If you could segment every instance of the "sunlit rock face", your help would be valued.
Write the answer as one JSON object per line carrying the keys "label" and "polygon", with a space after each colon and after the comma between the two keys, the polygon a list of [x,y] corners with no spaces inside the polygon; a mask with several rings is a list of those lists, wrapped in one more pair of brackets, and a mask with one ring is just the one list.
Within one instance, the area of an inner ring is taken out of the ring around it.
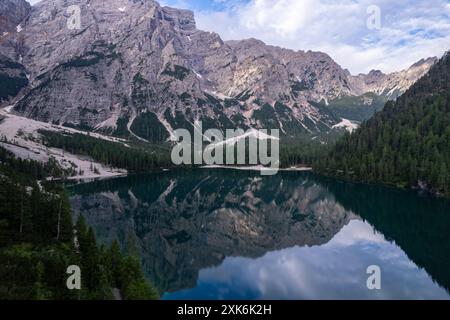
{"label": "sunlit rock face", "polygon": [[434,58],[423,59],[414,64],[408,69],[390,74],[385,74],[378,70],[373,70],[367,75],[362,74],[350,78],[350,82],[352,83],[356,94],[363,95],[364,93],[371,92],[388,97],[388,98],[395,99],[405,92],[410,87],[420,78],[425,75],[438,60],[435,56]]}
{"label": "sunlit rock face", "polygon": [[2,0],[0,3],[0,105],[8,103],[17,96],[22,89],[28,85],[28,81],[24,66],[19,63],[21,59],[15,52],[19,51],[23,43],[23,39],[20,34],[23,28],[21,22],[28,17],[31,10],[29,3],[24,0]]}
{"label": "sunlit rock face", "polygon": [[0,3],[0,36],[2,36],[6,33],[14,33],[20,31],[19,25],[28,15],[31,9],[30,5],[27,1],[23,0],[2,0]]}
{"label": "sunlit rock face", "polygon": [[[43,0],[31,8],[23,1],[8,0],[1,5],[7,12],[16,11],[14,18],[7,18],[8,33],[1,41],[0,52],[25,66],[30,79],[30,86],[9,103],[17,102],[15,112],[39,120],[112,133],[133,130],[133,125],[153,128],[138,133],[142,138],[160,142],[166,140],[174,129],[191,127],[194,120],[202,120],[205,126],[221,129],[243,127],[280,129],[282,135],[290,137],[313,136],[335,130],[335,125],[341,122],[341,113],[326,108],[326,104],[340,97],[357,97],[369,91],[391,97],[402,92],[428,69],[428,63],[417,69],[421,71],[405,74],[352,76],[323,52],[295,51],[269,46],[255,39],[225,42],[216,34],[197,30],[193,13],[189,11],[163,7],[154,1],[110,0],[77,0],[68,2],[61,0]],[[67,10],[71,4],[80,7],[81,29],[70,29],[67,24],[74,13]],[[362,103],[361,108],[374,108]]]}
{"label": "sunlit rock face", "polygon": [[86,191],[71,198],[75,217],[82,214],[95,229],[100,240],[106,243],[118,238],[125,247],[137,246],[142,254],[145,273],[163,291],[175,291],[195,286],[200,269],[219,265],[226,257],[259,257],[271,251],[297,246],[312,246],[326,244],[351,220],[357,217],[339,205],[324,188],[306,178],[299,185],[299,180],[286,175],[269,178],[250,177],[241,175],[212,174],[205,172],[194,175],[167,174],[157,180],[148,178],[118,182],[117,186],[105,184],[104,188],[99,184],[93,186],[97,191],[93,193]]}

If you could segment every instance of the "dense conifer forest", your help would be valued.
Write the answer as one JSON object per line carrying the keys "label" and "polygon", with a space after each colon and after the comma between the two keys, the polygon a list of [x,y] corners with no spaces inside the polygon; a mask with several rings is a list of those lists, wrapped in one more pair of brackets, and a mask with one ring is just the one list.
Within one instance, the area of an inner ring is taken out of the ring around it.
{"label": "dense conifer forest", "polygon": [[348,134],[331,148],[327,155],[319,158],[315,161],[314,168],[321,173],[361,182],[380,183],[403,187],[418,187],[427,189],[435,193],[450,195],[450,53],[447,53],[430,71],[395,102],[388,102],[383,110],[366,122],[354,134]]}
{"label": "dense conifer forest", "polygon": [[163,146],[145,144],[141,147],[135,143],[129,147],[119,143],[102,140],[89,136],[81,134],[66,135],[59,133],[41,130],[40,133],[43,139],[44,144],[51,147],[62,149],[73,154],[84,155],[88,156],[97,161],[106,165],[117,168],[126,169],[131,172],[143,172],[155,169],[171,166],[170,153],[169,149]]}
{"label": "dense conifer forest", "polygon": [[[20,160],[4,149],[0,149],[0,299],[29,299],[33,300],[50,299],[152,299],[157,298],[157,293],[145,280],[138,257],[123,254],[117,242],[113,243],[111,247],[98,246],[92,229],[86,225],[82,216],[74,227],[73,226],[68,196],[62,184],[46,180],[50,175],[57,176],[63,172],[54,161],[44,164],[29,160]],[[67,269],[70,265],[78,265],[81,270],[81,290],[69,290],[66,285],[68,276]]]}

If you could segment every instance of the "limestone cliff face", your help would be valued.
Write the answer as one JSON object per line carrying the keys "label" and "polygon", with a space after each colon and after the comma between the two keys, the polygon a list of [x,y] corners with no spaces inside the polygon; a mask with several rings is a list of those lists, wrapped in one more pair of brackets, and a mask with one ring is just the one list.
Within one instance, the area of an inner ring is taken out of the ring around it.
{"label": "limestone cliff face", "polygon": [[31,9],[30,5],[27,1],[23,0],[2,0],[0,3],[0,35],[2,38],[7,35],[4,33],[12,33],[17,31],[17,27],[28,15]]}
{"label": "limestone cliff face", "polygon": [[[9,25],[19,23],[13,30],[9,27],[8,41],[1,41],[0,52],[25,66],[31,84],[9,103],[16,103],[15,111],[33,119],[112,133],[129,134],[131,130],[145,140],[166,141],[174,129],[191,127],[196,120],[202,120],[206,127],[224,128],[278,128],[285,136],[313,135],[330,132],[342,120],[339,114],[324,106],[330,101],[347,96],[359,96],[370,91],[380,95],[393,96],[403,91],[427,70],[429,63],[425,63],[410,72],[388,75],[371,74],[353,77],[324,53],[295,51],[268,46],[255,39],[225,42],[216,34],[197,30],[192,12],[160,6],[157,2],[150,0],[44,0],[31,8],[27,6],[15,10],[20,13]],[[68,11],[69,5],[77,5],[81,10],[81,29],[71,30],[66,24],[72,13]],[[6,3],[25,3],[10,0]]]}
{"label": "limestone cliff face", "polygon": [[0,3],[0,104],[7,103],[16,97],[22,89],[29,85],[24,66],[19,63],[19,58],[15,52],[21,48],[22,39],[16,34],[23,29],[20,23],[30,14],[31,6],[24,0],[2,0]]}
{"label": "limestone cliff face", "polygon": [[361,95],[367,92],[371,92],[386,96],[390,98],[397,98],[416,82],[420,78],[426,74],[429,70],[438,60],[436,57],[432,58],[424,59],[414,64],[408,69],[390,74],[385,74],[378,70],[374,70],[366,75],[362,74],[350,78],[350,82],[351,82],[355,91],[354,92]]}

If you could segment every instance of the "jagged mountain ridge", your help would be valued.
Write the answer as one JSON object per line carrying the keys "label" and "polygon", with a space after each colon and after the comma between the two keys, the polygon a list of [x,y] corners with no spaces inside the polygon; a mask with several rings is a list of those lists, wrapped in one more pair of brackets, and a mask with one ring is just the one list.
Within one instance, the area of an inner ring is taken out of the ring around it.
{"label": "jagged mountain ridge", "polygon": [[435,57],[431,58],[423,59],[417,62],[407,69],[389,74],[385,74],[378,70],[372,70],[368,75],[362,74],[356,76],[352,76],[350,79],[356,94],[362,95],[365,93],[370,92],[385,96],[389,98],[397,98],[416,82],[420,78],[428,72],[431,67],[439,60]]}
{"label": "jagged mountain ridge", "polygon": [[400,187],[421,189],[439,195],[450,195],[449,183],[450,171],[448,164],[450,157],[450,52],[447,52],[430,70],[425,76],[420,79],[395,101],[388,102],[384,109],[362,125],[353,135],[346,136],[330,150],[326,156],[315,164],[315,170],[327,174],[361,182],[365,182],[392,185]]}
{"label": "jagged mountain ridge", "polygon": [[[80,0],[69,2],[62,0],[45,0],[28,10],[27,17],[6,41],[0,41],[0,52],[24,66],[31,83],[15,101],[15,111],[30,118],[91,130],[99,130],[124,135],[130,132],[142,138],[153,141],[166,141],[175,128],[191,128],[195,120],[202,120],[205,128],[278,128],[286,136],[315,135],[332,131],[341,120],[342,114],[332,109],[333,101],[345,97],[358,98],[370,91],[389,99],[396,96],[426,72],[434,60],[428,60],[419,66],[413,66],[415,71],[408,70],[389,75],[374,71],[367,75],[353,76],[324,53],[308,51],[294,51],[266,45],[255,39],[225,42],[216,34],[197,30],[192,11],[162,7],[153,0],[113,0],[106,2],[99,0]],[[75,4],[81,7],[81,30],[67,29],[68,6]],[[372,105],[370,101],[360,107],[370,109]],[[22,4],[25,0],[6,0]]]}

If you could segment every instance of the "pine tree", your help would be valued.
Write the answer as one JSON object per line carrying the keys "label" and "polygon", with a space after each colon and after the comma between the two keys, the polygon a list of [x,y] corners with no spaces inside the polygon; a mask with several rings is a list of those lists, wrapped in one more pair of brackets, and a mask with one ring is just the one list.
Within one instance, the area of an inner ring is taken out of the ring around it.
{"label": "pine tree", "polygon": [[432,191],[450,195],[449,187],[450,131],[450,54],[447,54],[421,79],[404,94],[395,101],[388,102],[383,110],[361,126],[359,130],[345,136],[319,161],[315,162],[314,166],[317,171],[328,175],[339,176],[358,181],[381,183],[404,187],[409,186],[415,186],[420,181],[425,183]]}

